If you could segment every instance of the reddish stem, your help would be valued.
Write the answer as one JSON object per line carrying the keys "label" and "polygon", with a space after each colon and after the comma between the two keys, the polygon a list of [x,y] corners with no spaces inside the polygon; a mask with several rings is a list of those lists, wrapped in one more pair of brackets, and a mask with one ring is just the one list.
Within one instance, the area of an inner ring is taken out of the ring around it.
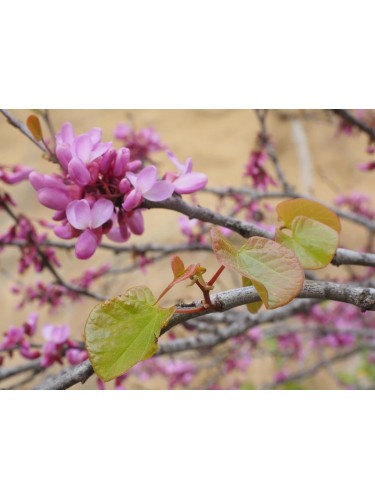
{"label": "reddish stem", "polygon": [[212,286],[216,281],[225,268],[226,267],[222,265],[216,272],[214,275],[207,283],[210,286]]}

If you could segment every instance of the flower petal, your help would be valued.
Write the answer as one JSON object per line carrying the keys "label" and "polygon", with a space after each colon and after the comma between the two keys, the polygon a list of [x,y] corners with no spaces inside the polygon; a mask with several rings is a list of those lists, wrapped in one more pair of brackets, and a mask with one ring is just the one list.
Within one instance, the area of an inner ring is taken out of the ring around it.
{"label": "flower petal", "polygon": [[62,239],[71,239],[77,235],[76,230],[69,224],[68,224],[60,226],[56,226],[53,230],[56,236],[57,236]]}
{"label": "flower petal", "polygon": [[126,176],[134,187],[136,187],[137,181],[137,175],[131,172],[127,172],[126,175]]}
{"label": "flower petal", "polygon": [[48,208],[55,210],[65,210],[67,206],[70,201],[68,194],[62,190],[47,187],[45,188],[39,189],[38,194],[38,199],[40,203]]}
{"label": "flower petal", "polygon": [[63,169],[67,169],[69,163],[72,158],[72,153],[70,149],[67,145],[63,144],[56,146],[56,151],[55,149],[56,156],[59,161],[59,163],[65,168]]}
{"label": "flower petal", "polygon": [[84,200],[77,200],[72,202],[67,206],[66,211],[67,218],[69,222],[74,228],[82,230],[89,228],[91,225],[91,211],[90,206],[87,200],[83,199]]}
{"label": "flower petal", "polygon": [[96,146],[95,147],[91,152],[90,157],[90,161],[92,161],[96,159],[104,154],[111,148],[112,144],[112,142],[108,142],[106,143],[102,143]]}
{"label": "flower petal", "polygon": [[98,127],[95,127],[92,129],[87,133],[91,140],[92,145],[96,146],[99,142],[100,143],[102,135],[102,129]]}
{"label": "flower petal", "polygon": [[75,183],[81,186],[85,186],[90,183],[91,179],[90,173],[87,168],[85,164],[82,160],[75,156],[69,163],[68,167],[68,171],[71,178]]}
{"label": "flower petal", "polygon": [[142,212],[141,210],[135,210],[132,214],[128,216],[128,225],[132,233],[136,235],[139,235],[143,234],[144,230],[144,221],[143,217]]}
{"label": "flower petal", "polygon": [[87,165],[90,161],[91,157],[91,153],[93,148],[90,137],[88,134],[84,134],[76,138],[75,143],[75,151],[76,155],[81,161]]}
{"label": "flower petal", "polygon": [[105,199],[100,199],[96,201],[91,210],[91,228],[98,228],[106,222],[111,218],[113,213],[114,207],[113,203],[109,200]]}
{"label": "flower petal", "polygon": [[122,232],[118,226],[112,228],[106,236],[112,241],[120,243],[122,242],[126,242],[130,237],[130,233],[126,226],[123,226]]}
{"label": "flower petal", "polygon": [[64,143],[70,146],[73,142],[75,137],[73,128],[71,122],[67,122],[62,125],[60,133],[56,133],[56,139],[58,144]]}
{"label": "flower petal", "polygon": [[126,211],[130,211],[137,207],[141,202],[142,200],[142,194],[137,189],[133,189],[126,197],[122,205],[122,206]]}
{"label": "flower petal", "polygon": [[99,243],[99,239],[93,230],[87,229],[78,237],[75,247],[75,254],[78,259],[88,259],[94,254]]}
{"label": "flower petal", "polygon": [[152,186],[156,183],[157,177],[157,170],[155,166],[151,165],[146,167],[137,175],[137,179],[136,186],[143,194],[152,188]]}
{"label": "flower petal", "polygon": [[173,184],[167,181],[157,181],[150,190],[144,193],[144,198],[150,201],[162,201],[171,197],[175,189]]}
{"label": "flower petal", "polygon": [[208,181],[208,179],[206,175],[202,173],[189,173],[182,176],[174,181],[175,191],[179,194],[189,194],[199,190],[205,187]]}
{"label": "flower petal", "polygon": [[180,162],[174,154],[169,150],[167,150],[166,153],[167,155],[174,164],[178,170],[180,175],[184,175],[186,172],[186,165],[181,164]]}

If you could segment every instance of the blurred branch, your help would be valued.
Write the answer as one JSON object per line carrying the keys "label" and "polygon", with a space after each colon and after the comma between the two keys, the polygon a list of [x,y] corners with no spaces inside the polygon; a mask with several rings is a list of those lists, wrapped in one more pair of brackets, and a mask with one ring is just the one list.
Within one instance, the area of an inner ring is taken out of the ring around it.
{"label": "blurred branch", "polygon": [[293,373],[288,376],[283,380],[273,382],[262,387],[262,389],[272,389],[280,385],[290,382],[292,382],[308,378],[318,373],[322,368],[326,368],[337,362],[345,360],[355,355],[360,353],[365,350],[374,350],[374,346],[362,345],[363,346],[358,346],[348,351],[343,352],[335,355],[331,357],[320,361],[308,369],[297,371]]}
{"label": "blurred branch", "polygon": [[44,369],[40,366],[40,359],[36,359],[24,364],[12,367],[6,368],[2,368],[0,371],[0,381],[8,378],[28,371],[32,371],[36,374]]}
{"label": "blurred branch", "polygon": [[375,129],[371,127],[361,120],[352,115],[351,113],[346,110],[341,109],[333,109],[332,112],[347,122],[356,127],[367,134],[373,143],[375,140]]}
{"label": "blurred branch", "polygon": [[255,110],[256,115],[259,121],[261,127],[261,131],[259,135],[261,143],[265,148],[267,153],[273,164],[279,181],[283,188],[284,193],[287,194],[293,192],[292,188],[288,182],[284,173],[281,166],[276,153],[270,141],[270,138],[267,130],[266,123],[266,119],[268,114],[268,110]]}

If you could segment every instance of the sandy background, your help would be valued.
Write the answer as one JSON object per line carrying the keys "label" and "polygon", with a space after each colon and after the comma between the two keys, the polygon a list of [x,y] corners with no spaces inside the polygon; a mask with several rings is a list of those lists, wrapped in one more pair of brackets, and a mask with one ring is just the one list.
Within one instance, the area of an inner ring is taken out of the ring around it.
{"label": "sandy background", "polygon": [[[243,169],[259,128],[254,112],[247,110],[51,110],[51,118],[57,130],[64,121],[71,121],[77,134],[82,133],[95,126],[103,128],[103,140],[112,140],[112,133],[118,123],[132,121],[136,127],[153,126],[160,133],[162,140],[182,161],[190,155],[193,159],[194,170],[207,173],[210,187],[241,186]],[[352,191],[361,191],[373,196],[375,189],[375,175],[360,172],[356,166],[370,157],[366,152],[367,138],[361,134],[354,137],[336,136],[334,127],[323,114],[304,120],[301,112],[285,112],[294,120],[281,118],[284,112],[272,111],[268,120],[268,128],[275,140],[280,162],[291,184],[301,192],[309,193],[325,201],[330,201],[339,194],[348,194]],[[52,172],[55,167],[42,159],[39,150],[0,116],[0,165],[25,164],[45,173]],[[0,333],[11,324],[21,324],[33,308],[28,306],[21,311],[15,309],[18,299],[8,292],[13,280],[16,276],[17,260],[13,251],[8,249],[0,253],[1,306]],[[157,294],[164,288],[162,284],[170,278],[168,260],[152,268],[146,277],[137,272],[115,280],[103,280],[101,292],[117,294],[133,285],[146,284]],[[148,241],[169,243],[182,241],[176,228],[177,214],[155,210],[145,214],[146,236],[134,238],[129,242],[144,242]],[[82,331],[85,320],[94,303],[90,299],[60,309],[52,319],[44,308],[41,313],[41,323],[49,321],[54,323],[69,322],[72,327],[74,339],[82,338]],[[52,212],[38,204],[34,190],[25,182],[13,189],[14,197],[19,203],[19,209],[35,220],[42,218],[48,219]],[[72,277],[76,274],[112,259],[112,254],[98,251],[94,258],[87,262],[77,262],[70,254],[61,254],[65,278]],[[343,229],[339,246],[360,249],[366,239],[365,230],[343,220]],[[256,362],[250,366],[249,373],[254,382],[268,381],[274,368],[272,363]],[[322,372],[308,382],[310,388],[333,388],[335,383]],[[228,273],[219,280],[217,291],[236,285],[236,279]],[[208,255],[203,253],[196,256],[196,260],[213,272],[217,266]],[[183,295],[186,300],[197,296],[193,289],[182,286],[175,293],[175,298]],[[205,194],[199,196],[200,204],[215,208],[217,201],[213,196]],[[170,165],[160,153],[155,156],[161,174],[170,169]],[[48,274],[36,276],[30,271],[22,277],[22,282],[31,282],[36,279],[49,279]],[[334,277],[346,271],[330,268],[321,272],[321,276]],[[7,216],[0,211],[0,229],[4,230],[9,224]],[[11,110],[16,117],[25,120],[30,111]],[[122,256],[113,258],[118,266],[126,264],[126,257]],[[85,388],[97,388],[93,378],[86,383]],[[272,164],[268,169],[273,175]],[[150,386],[160,387],[157,383]]]}

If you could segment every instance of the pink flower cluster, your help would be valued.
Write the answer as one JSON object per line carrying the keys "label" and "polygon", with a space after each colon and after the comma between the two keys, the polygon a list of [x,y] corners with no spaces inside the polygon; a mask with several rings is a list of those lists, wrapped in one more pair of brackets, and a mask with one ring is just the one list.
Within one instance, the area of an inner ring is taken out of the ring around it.
{"label": "pink flower cluster", "polygon": [[[13,351],[18,350],[21,356],[27,359],[34,359],[41,358],[40,365],[43,369],[57,362],[62,364],[64,356],[71,365],[79,364],[88,358],[86,350],[80,348],[77,343],[69,339],[70,329],[68,325],[57,325],[47,324],[42,327],[42,336],[46,342],[42,346],[37,345],[38,349],[35,349],[35,344],[32,344],[29,339],[34,336],[37,330],[38,320],[38,313],[31,313],[25,323],[21,327],[10,326],[4,335],[4,339],[0,344],[0,352],[6,352],[9,356],[13,356]],[[0,356],[1,360],[1,364],[4,356]]]}
{"label": "pink flower cluster", "polygon": [[37,313],[31,313],[25,323],[20,328],[12,325],[7,330],[4,335],[4,340],[0,344],[0,351],[7,351],[11,357],[13,350],[18,349],[22,357],[29,359],[35,359],[40,356],[40,352],[37,350],[32,350],[30,341],[27,338],[33,337],[37,329],[38,317]]}
{"label": "pink flower cluster", "polygon": [[[44,175],[33,172],[29,175],[30,181],[37,193],[39,202],[43,205],[56,211],[52,219],[57,222],[54,232],[59,237],[65,239],[77,238],[75,246],[75,253],[78,259],[89,259],[94,253],[104,235],[114,242],[126,242],[132,234],[139,235],[143,233],[144,227],[141,205],[143,200],[162,201],[171,197],[173,193],[182,194],[192,193],[203,188],[207,182],[207,178],[204,174],[192,172],[192,163],[190,158],[183,166],[170,152],[169,157],[177,167],[178,173],[167,173],[162,180],[158,180],[156,167],[152,165],[144,166],[145,153],[162,148],[153,135],[143,133],[144,145],[143,153],[135,144],[141,140],[134,135],[132,149],[125,147],[115,150],[110,142],[101,143],[102,129],[95,128],[84,134],[76,136],[70,123],[65,123],[56,137],[56,156],[62,169],[62,174]],[[125,134],[124,129],[117,129],[115,136],[129,142],[129,129]]]}
{"label": "pink flower cluster", "polygon": [[55,325],[47,324],[42,329],[42,336],[46,341],[43,347],[41,362],[41,366],[44,367],[50,366],[56,362],[63,365],[63,359],[65,355],[66,358],[71,365],[75,365],[85,361],[88,357],[87,351],[83,349],[79,349],[76,343],[69,339],[70,333],[70,327],[67,325]]}
{"label": "pink flower cluster", "polygon": [[50,306],[52,310],[55,310],[63,304],[63,298],[66,297],[76,301],[81,299],[80,295],[62,285],[52,283],[45,283],[41,281],[37,281],[35,284],[24,286],[14,285],[11,289],[12,293],[21,297],[21,299],[17,306],[18,310],[26,305],[35,302],[40,306],[46,305]]}
{"label": "pink flower cluster", "polygon": [[33,265],[36,272],[40,272],[44,269],[46,259],[54,265],[59,267],[60,265],[55,252],[52,248],[45,248],[43,252],[45,256],[45,258],[39,253],[37,246],[45,242],[47,234],[38,234],[34,226],[28,218],[24,216],[20,216],[16,224],[12,225],[6,232],[0,235],[0,250],[1,248],[1,243],[14,244],[19,248],[20,254],[18,272],[21,274]]}
{"label": "pink flower cluster", "polygon": [[265,168],[265,164],[268,159],[268,155],[265,150],[261,149],[257,150],[253,150],[250,154],[249,160],[245,166],[245,171],[244,175],[252,179],[252,183],[254,188],[259,190],[266,191],[269,185],[276,185],[276,183],[272,177],[268,174]]}
{"label": "pink flower cluster", "polygon": [[354,192],[349,195],[340,195],[334,199],[334,203],[338,206],[345,206],[351,211],[358,214],[363,216],[369,219],[375,219],[375,210],[370,206],[371,202],[371,197],[363,193]]}
{"label": "pink flower cluster", "polygon": [[160,137],[152,127],[146,127],[136,131],[133,127],[123,123],[121,123],[116,128],[114,132],[114,137],[123,142],[123,144],[130,152],[130,156],[131,160],[139,160],[143,161],[149,159],[152,153],[165,150],[166,146],[162,144]]}

